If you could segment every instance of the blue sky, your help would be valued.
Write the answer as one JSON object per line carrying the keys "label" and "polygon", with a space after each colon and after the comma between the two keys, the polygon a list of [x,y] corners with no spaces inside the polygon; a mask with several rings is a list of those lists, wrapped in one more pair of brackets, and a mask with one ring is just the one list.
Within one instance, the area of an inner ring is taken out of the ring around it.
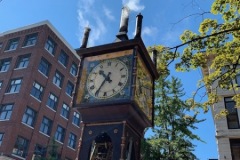
{"label": "blue sky", "polygon": [[[115,36],[118,32],[119,28],[121,9],[123,5],[127,5],[131,10],[129,22],[128,34],[129,38],[133,38],[134,35],[136,15],[141,12],[143,16],[143,24],[142,37],[146,46],[156,45],[160,44],[172,47],[181,43],[179,37],[184,30],[189,29],[197,32],[200,21],[210,15],[200,16],[195,13],[201,13],[205,11],[209,11],[213,0],[113,0],[64,0],[43,0],[39,1],[29,0],[2,0],[0,3],[0,19],[1,23],[0,28],[0,33],[13,29],[39,22],[45,20],[49,20],[53,25],[70,44],[74,48],[79,48],[82,38],[84,27],[88,26],[92,29],[90,35],[89,42],[89,46],[99,45],[113,42],[115,40]],[[206,160],[209,158],[217,158],[217,151],[214,133],[213,119],[210,112],[206,114],[200,114],[200,118],[206,118],[206,121],[198,125],[199,129],[194,132],[200,136],[206,143],[198,142],[194,142],[196,145],[196,149],[195,153],[200,160]],[[174,76],[180,77],[189,98],[196,89],[196,82],[202,75],[200,70],[189,73],[174,73]],[[196,14],[195,16],[188,16],[192,14]]]}

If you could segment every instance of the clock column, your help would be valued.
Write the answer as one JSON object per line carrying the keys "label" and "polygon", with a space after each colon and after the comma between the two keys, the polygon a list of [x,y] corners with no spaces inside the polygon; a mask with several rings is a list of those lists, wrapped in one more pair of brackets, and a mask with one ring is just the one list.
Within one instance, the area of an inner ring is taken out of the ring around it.
{"label": "clock column", "polygon": [[[117,36],[116,42],[95,47],[78,49],[77,52],[82,59],[74,98],[73,101],[73,106],[77,108],[81,114],[81,134],[79,146],[79,155],[76,159],[85,160],[140,160],[140,143],[144,133],[144,128],[152,126],[153,122],[152,112],[153,108],[153,82],[158,76],[156,69],[139,34],[133,39],[128,40],[127,31],[126,21],[122,19],[120,30]],[[123,13],[130,11],[126,8],[123,8]],[[137,26],[138,29],[142,27]]]}

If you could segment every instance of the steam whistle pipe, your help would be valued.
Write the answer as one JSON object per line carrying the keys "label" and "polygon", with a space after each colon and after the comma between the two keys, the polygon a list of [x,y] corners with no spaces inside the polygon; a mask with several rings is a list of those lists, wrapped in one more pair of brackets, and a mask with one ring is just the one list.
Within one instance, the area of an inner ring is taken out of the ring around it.
{"label": "steam whistle pipe", "polygon": [[153,58],[153,62],[156,68],[157,64],[157,50],[155,48],[152,52]]}
{"label": "steam whistle pipe", "polygon": [[85,27],[84,35],[82,41],[82,43],[80,48],[86,48],[87,46],[89,36],[91,29],[89,27]]}
{"label": "steam whistle pipe", "polygon": [[120,32],[127,33],[128,31],[128,24],[130,9],[126,6],[125,5],[122,9],[121,18],[120,24],[120,28],[119,32],[122,33]]}
{"label": "steam whistle pipe", "polygon": [[135,33],[135,37],[133,38],[140,38],[141,37],[142,25],[142,21],[143,17],[140,12],[136,17],[136,24]]}

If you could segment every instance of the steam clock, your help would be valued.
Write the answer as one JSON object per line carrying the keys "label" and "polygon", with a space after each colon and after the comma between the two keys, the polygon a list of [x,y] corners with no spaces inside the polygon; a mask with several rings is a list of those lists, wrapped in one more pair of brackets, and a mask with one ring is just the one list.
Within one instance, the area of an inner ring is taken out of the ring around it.
{"label": "steam clock", "polygon": [[137,15],[136,33],[134,39],[128,39],[127,30],[128,16],[126,16],[129,10],[123,7],[120,28],[120,30],[114,43],[89,48],[85,48],[87,37],[85,37],[84,45],[76,51],[82,59],[81,63],[74,101],[74,107],[77,107],[81,115],[82,120],[81,125],[81,136],[79,146],[79,155],[78,159],[85,160],[136,160],[140,160],[140,143],[145,128],[153,125],[153,95],[154,81],[158,75],[156,71],[155,66],[149,55],[141,38],[141,29],[142,15]]}

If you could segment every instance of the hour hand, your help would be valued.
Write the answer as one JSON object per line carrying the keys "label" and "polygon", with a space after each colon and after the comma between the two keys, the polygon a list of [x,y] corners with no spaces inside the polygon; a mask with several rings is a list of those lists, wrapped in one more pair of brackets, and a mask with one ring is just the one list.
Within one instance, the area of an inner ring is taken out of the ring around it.
{"label": "hour hand", "polygon": [[102,75],[104,78],[104,80],[109,82],[110,84],[112,81],[110,78],[111,72],[108,72],[108,75],[105,74],[103,70],[99,70],[99,75]]}

